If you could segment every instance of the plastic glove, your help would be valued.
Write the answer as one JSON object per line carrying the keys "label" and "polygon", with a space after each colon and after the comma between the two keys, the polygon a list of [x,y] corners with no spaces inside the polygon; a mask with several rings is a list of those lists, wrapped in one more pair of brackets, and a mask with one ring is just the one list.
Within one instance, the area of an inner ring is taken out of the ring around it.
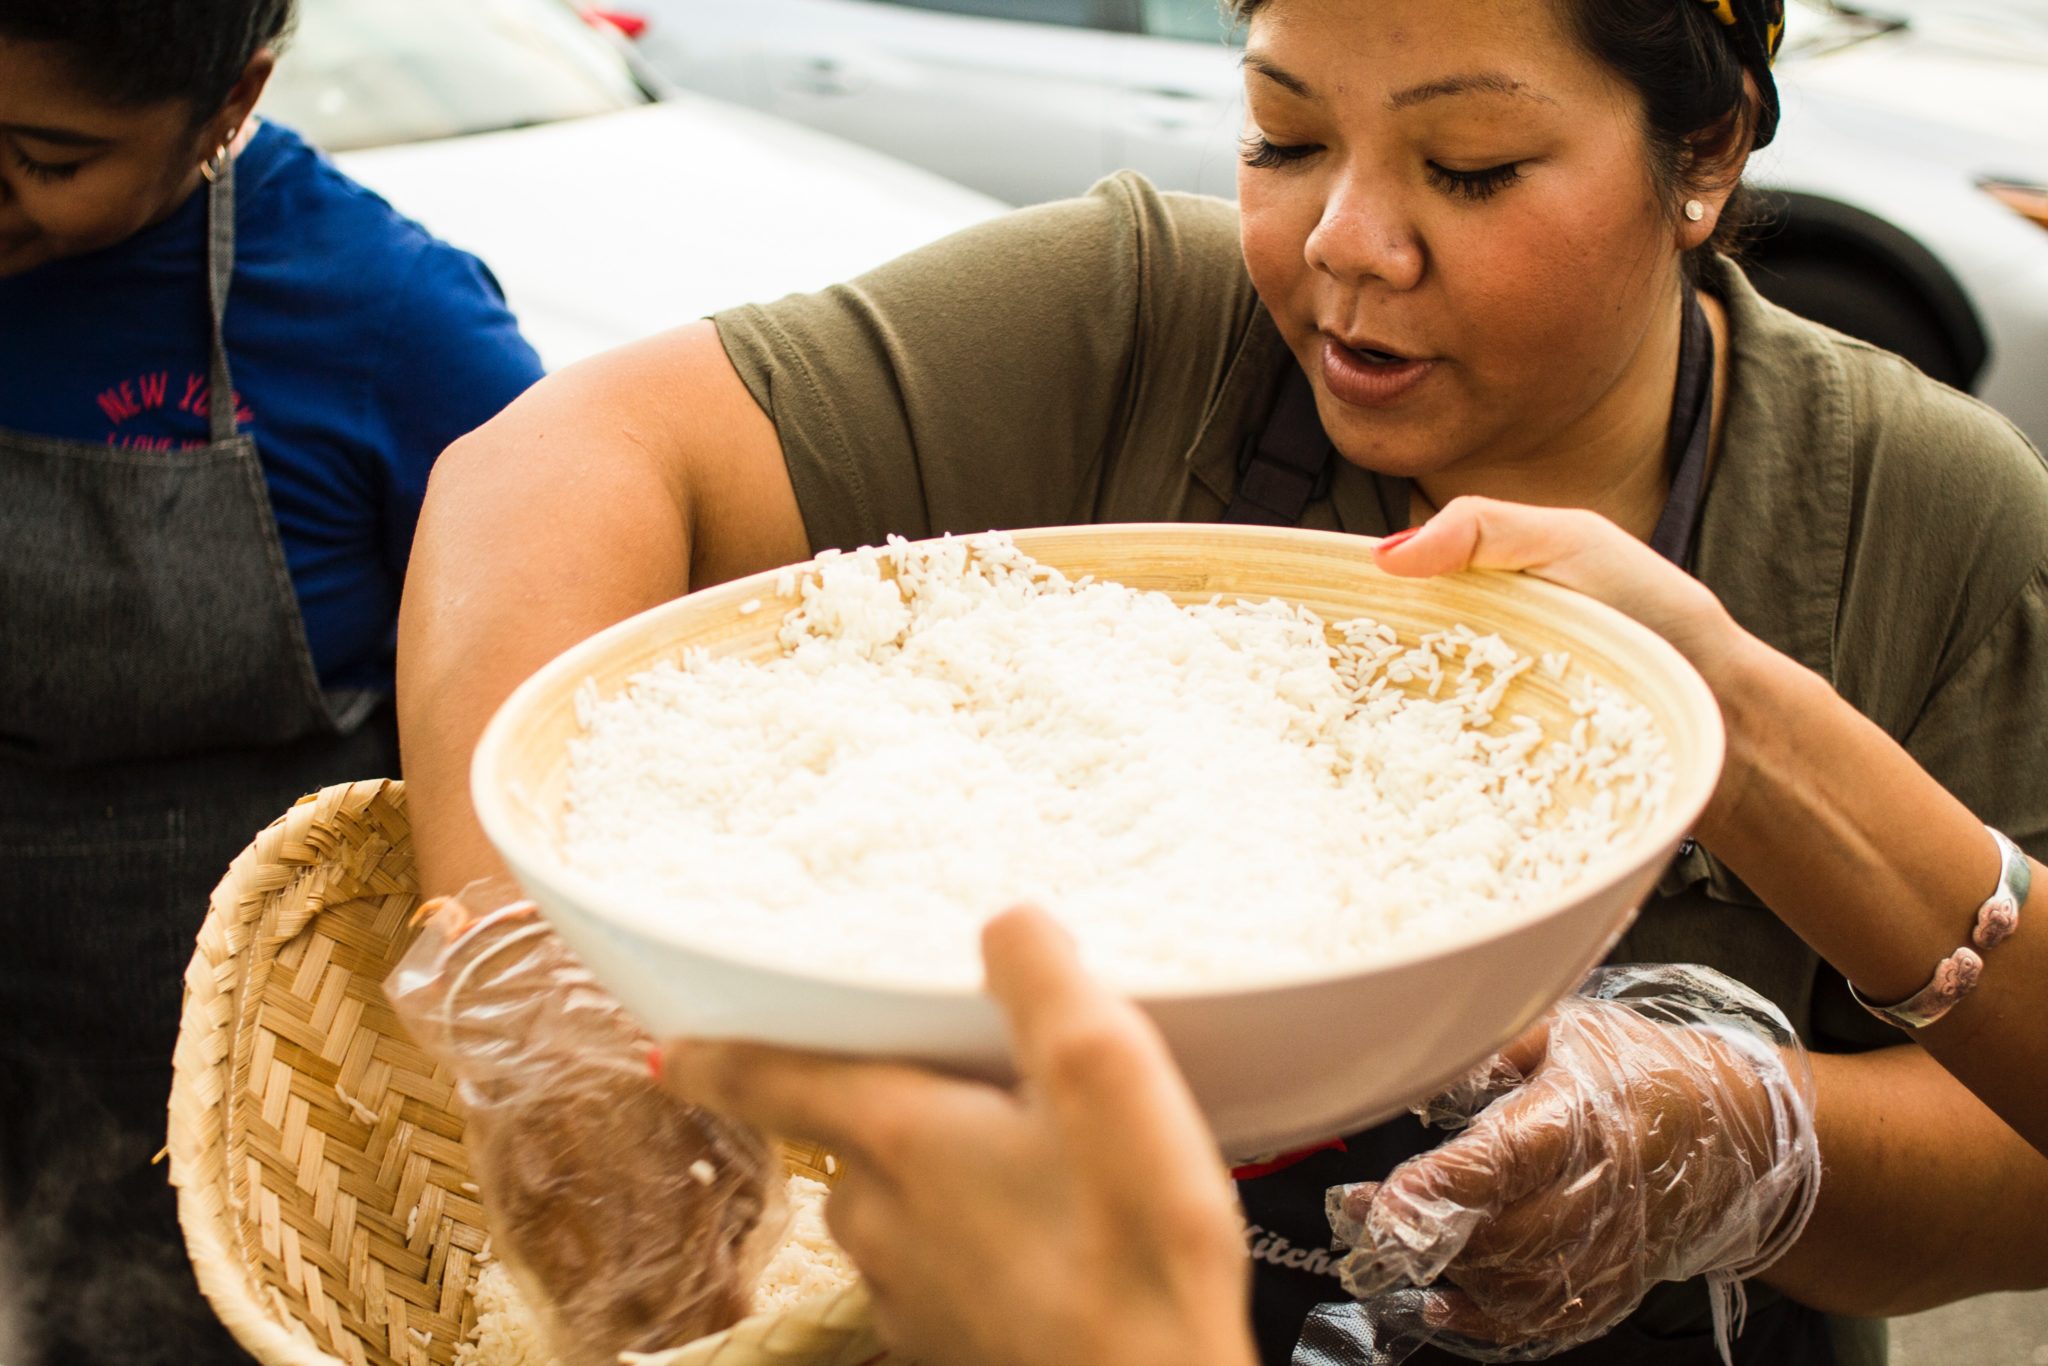
{"label": "plastic glove", "polygon": [[1541,1358],[1600,1336],[1632,1312],[1655,1282],[1709,1278],[1723,1358],[1740,1320],[1740,1280],[1766,1268],[1797,1240],[1811,1212],[1820,1176],[1810,1063],[1780,1012],[1733,979],[1696,965],[1600,969],[1530,1034],[1417,1112],[1429,1123],[1466,1130],[1439,1148],[1400,1165],[1383,1182],[1332,1188],[1327,1201],[1334,1234],[1353,1250],[1341,1265],[1344,1285],[1359,1300],[1377,1346],[1396,1360],[1425,1341],[1476,1360],[1509,1361]]}
{"label": "plastic glove", "polygon": [[467,1118],[466,1135],[494,1245],[565,1366],[614,1366],[622,1352],[669,1349],[725,1327],[747,1314],[750,1288],[782,1229],[780,1164],[762,1136],[664,1092],[650,1073],[650,1040],[527,903],[503,883],[473,885],[456,898],[423,907],[426,928],[387,981],[387,993],[416,1041],[454,1074]]}

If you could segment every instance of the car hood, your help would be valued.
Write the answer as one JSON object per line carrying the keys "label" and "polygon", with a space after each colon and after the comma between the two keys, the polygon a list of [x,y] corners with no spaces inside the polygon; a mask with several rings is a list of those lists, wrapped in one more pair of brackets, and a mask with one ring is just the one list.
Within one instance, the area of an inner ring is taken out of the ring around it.
{"label": "car hood", "polygon": [[[1978,161],[2016,154],[2034,166],[2048,164],[2048,118],[2043,118],[2044,90],[2048,90],[2048,25],[1987,17],[1984,11],[1943,12],[1931,7],[1915,10],[1908,26],[1785,61],[1780,80],[1825,101],[1899,116],[1983,142],[1971,158]],[[1995,164],[1961,168],[1997,174]]]}
{"label": "car hood", "polygon": [[498,277],[522,326],[550,368],[743,302],[761,301],[843,280],[929,241],[1005,211],[1001,202],[838,139],[697,96],[681,95],[644,108],[518,130],[346,153],[335,158],[344,170],[440,237],[481,257]]}

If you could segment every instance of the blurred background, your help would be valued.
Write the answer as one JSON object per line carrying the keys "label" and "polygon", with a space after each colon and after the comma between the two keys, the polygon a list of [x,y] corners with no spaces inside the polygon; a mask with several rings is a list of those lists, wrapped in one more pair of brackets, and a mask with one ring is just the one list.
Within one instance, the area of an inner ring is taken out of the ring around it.
{"label": "blurred background", "polygon": [[[1164,188],[1230,196],[1242,105],[1237,40],[1212,0],[619,0],[613,9],[545,0],[306,0],[300,33],[265,103],[412,216],[490,261],[551,365],[737,302],[825,284],[1003,207],[1074,195],[1115,169],[1136,168]],[[1867,6],[1793,0],[1779,73],[1786,109],[1782,134],[1751,166],[1768,218],[1747,256],[1763,291],[1797,311],[1906,356],[1931,375],[1983,397],[2048,446],[2048,0],[1874,0]]]}
{"label": "blurred background", "polygon": [[[1014,205],[1079,194],[1101,176],[1128,166],[1170,189],[1231,196],[1242,103],[1237,41],[1212,0],[615,0],[616,9],[548,0],[303,0],[303,22],[262,111],[299,129],[399,208],[490,263],[551,367],[736,303],[821,286]],[[1751,182],[1767,192],[1768,219],[1747,257],[1760,288],[1796,311],[1907,356],[1929,374],[1982,397],[2048,447],[2048,0],[1886,0],[1855,6],[1794,0],[1779,74],[1786,108],[1782,134],[1752,165]],[[1897,1323],[1893,1359],[1900,1366],[2048,1366],[2048,1295],[1995,1296]]]}

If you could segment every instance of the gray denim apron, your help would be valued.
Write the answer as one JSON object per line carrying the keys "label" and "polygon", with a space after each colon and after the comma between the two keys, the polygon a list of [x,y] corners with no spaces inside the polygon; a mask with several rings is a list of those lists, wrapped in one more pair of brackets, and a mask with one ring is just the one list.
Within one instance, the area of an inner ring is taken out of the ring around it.
{"label": "gray denim apron", "polygon": [[232,164],[211,189],[207,283],[211,319],[210,442],[187,450],[150,451],[0,432],[0,1224],[13,1242],[15,1295],[27,1317],[32,1361],[109,1363],[245,1361],[197,1296],[163,1169],[150,1163],[162,1144],[183,972],[212,889],[235,853],[301,794],[332,782],[396,773],[397,748],[390,707],[376,694],[322,695],[253,440],[240,434],[222,327],[235,252]]}

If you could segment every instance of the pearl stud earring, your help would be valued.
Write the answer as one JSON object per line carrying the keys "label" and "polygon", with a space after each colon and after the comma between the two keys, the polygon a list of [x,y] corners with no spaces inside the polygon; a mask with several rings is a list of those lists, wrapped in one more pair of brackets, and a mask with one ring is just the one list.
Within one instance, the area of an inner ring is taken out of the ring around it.
{"label": "pearl stud earring", "polygon": [[1705,205],[1699,199],[1692,199],[1687,201],[1684,207],[1684,212],[1687,219],[1692,222],[1699,222],[1703,220],[1706,212]]}

